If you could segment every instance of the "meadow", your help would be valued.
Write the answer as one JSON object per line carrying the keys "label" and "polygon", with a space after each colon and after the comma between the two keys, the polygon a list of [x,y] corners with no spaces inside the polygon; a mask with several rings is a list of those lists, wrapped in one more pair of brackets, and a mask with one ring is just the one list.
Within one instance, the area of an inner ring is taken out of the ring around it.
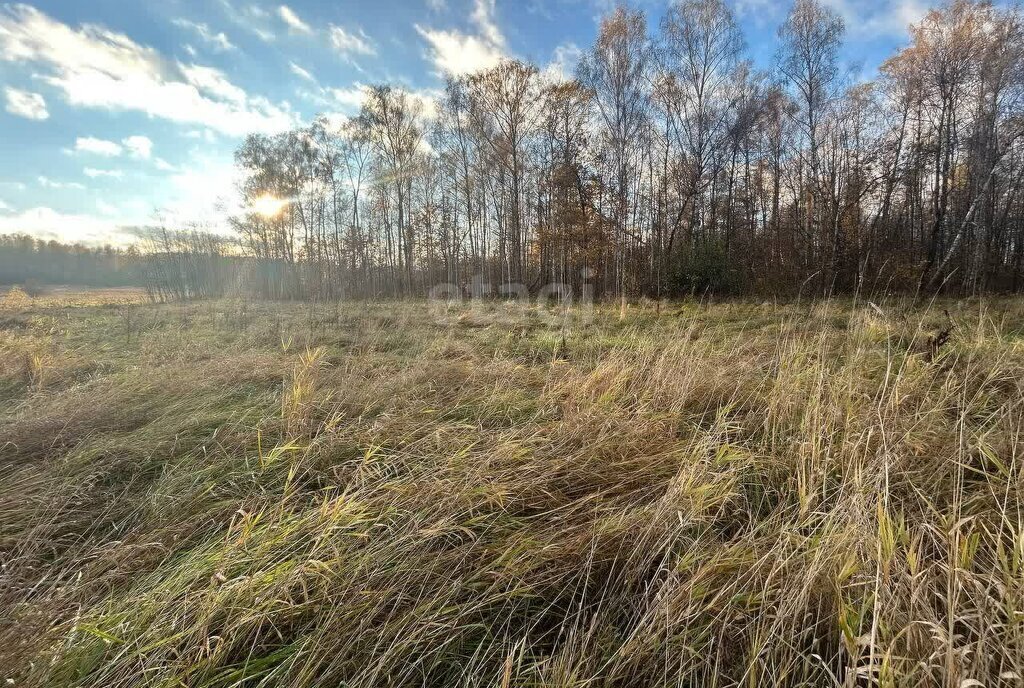
{"label": "meadow", "polygon": [[1018,300],[670,303],[599,306],[590,317],[501,302],[429,308],[422,302],[288,303],[230,300],[153,304],[122,296],[52,299],[11,292],[0,299],[0,676],[14,686],[560,686],[1017,686],[1024,683],[1024,302]]}

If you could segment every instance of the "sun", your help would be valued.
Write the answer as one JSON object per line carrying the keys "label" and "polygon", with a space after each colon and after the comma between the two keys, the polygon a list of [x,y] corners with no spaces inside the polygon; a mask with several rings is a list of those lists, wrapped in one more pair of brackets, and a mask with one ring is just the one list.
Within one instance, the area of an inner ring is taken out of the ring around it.
{"label": "sun", "polygon": [[277,198],[269,194],[265,194],[254,199],[250,205],[250,210],[268,219],[276,217],[290,202],[289,200]]}

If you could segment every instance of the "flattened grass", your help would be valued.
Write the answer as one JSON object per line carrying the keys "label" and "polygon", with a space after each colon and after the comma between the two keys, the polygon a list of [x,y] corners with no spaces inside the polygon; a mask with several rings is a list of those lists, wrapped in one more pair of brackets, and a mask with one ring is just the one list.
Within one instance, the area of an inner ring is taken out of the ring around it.
{"label": "flattened grass", "polygon": [[[1024,435],[1024,305],[1008,300],[915,308],[905,304],[697,304],[597,309],[591,321],[562,326],[535,309],[501,304],[433,311],[418,303],[294,305],[229,301],[162,305],[18,303],[0,310],[0,676],[21,685],[360,686],[976,685],[1016,685],[1024,674],[1024,523],[1021,518],[1021,466]],[[947,306],[956,323],[950,343],[930,357],[922,343],[946,322]]]}

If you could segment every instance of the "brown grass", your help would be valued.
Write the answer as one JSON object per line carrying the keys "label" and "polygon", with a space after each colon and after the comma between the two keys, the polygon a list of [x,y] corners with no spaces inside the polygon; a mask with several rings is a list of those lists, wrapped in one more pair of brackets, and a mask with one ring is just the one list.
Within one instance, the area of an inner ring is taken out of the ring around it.
{"label": "brown grass", "polygon": [[[416,303],[301,306],[234,302],[106,307],[24,303],[0,309],[0,676],[21,685],[384,686],[1020,685],[1024,670],[1024,525],[1021,514],[1024,378],[1024,305],[1000,300],[915,308],[905,304],[703,305],[604,307],[591,323],[553,324],[534,308],[499,304],[435,313]],[[930,357],[928,340],[946,327],[945,307],[956,322],[947,342]]]}

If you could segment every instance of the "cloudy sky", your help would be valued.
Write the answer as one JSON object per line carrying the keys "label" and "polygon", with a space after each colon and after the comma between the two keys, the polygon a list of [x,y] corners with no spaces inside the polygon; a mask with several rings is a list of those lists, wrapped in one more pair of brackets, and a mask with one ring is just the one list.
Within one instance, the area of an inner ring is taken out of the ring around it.
{"label": "cloudy sky", "polygon": [[[580,51],[592,43],[600,14],[614,3],[610,0],[291,0],[286,4],[265,0],[48,0],[25,4],[0,2],[0,233],[22,232],[69,241],[121,243],[132,239],[130,227],[154,225],[159,217],[171,223],[206,221],[217,227],[236,204],[231,154],[247,132],[274,133],[308,121],[319,112],[350,114],[358,108],[361,85],[386,81],[428,94],[442,87],[444,72],[464,72],[487,66],[504,55],[528,59],[546,67],[571,72]],[[907,39],[906,25],[921,16],[928,0],[826,0],[846,18],[849,29],[845,60],[869,78],[883,58]],[[778,0],[730,0],[741,20],[753,60],[767,68],[776,49],[775,32],[788,7]],[[655,24],[669,0],[637,0]]]}

